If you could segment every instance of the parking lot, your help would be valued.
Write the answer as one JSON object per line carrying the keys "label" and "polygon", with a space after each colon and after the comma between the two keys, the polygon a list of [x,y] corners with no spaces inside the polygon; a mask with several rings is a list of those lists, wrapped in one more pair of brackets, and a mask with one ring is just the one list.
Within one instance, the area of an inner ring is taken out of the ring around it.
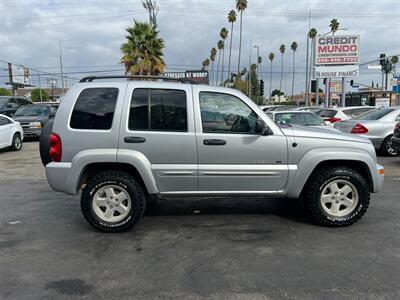
{"label": "parking lot", "polygon": [[266,199],[261,197],[209,198],[176,198],[149,203],[144,218],[133,230],[123,234],[106,234],[94,231],[81,216],[78,196],[66,196],[52,191],[45,180],[44,169],[40,163],[37,141],[26,142],[21,152],[0,151],[0,299],[72,299],[81,298],[118,299],[122,298],[141,299],[322,299],[400,299],[400,203],[399,199],[400,169],[400,158],[378,158],[386,169],[386,179],[383,192],[372,195],[371,204],[366,216],[355,225],[345,228],[332,228],[320,227],[310,223],[299,201],[284,199]]}

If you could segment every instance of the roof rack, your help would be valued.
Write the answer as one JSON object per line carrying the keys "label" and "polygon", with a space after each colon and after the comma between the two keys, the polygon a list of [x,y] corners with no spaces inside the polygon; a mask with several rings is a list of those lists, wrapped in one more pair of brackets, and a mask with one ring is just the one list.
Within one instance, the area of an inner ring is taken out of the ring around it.
{"label": "roof rack", "polygon": [[80,83],[87,82],[93,82],[94,80],[109,79],[140,79],[159,80],[172,81],[176,82],[187,83],[195,84],[196,82],[186,78],[174,78],[163,76],[157,76],[137,75],[106,75],[104,76],[88,76],[83,78],[79,81]]}

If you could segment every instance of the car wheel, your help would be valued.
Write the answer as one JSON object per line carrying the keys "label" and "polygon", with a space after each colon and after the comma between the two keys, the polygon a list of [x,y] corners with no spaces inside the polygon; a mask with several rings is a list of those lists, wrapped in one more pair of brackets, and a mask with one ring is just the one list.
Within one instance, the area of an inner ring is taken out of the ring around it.
{"label": "car wheel", "polygon": [[49,120],[43,128],[39,139],[39,150],[41,159],[43,166],[45,166],[52,161],[51,160],[49,153],[50,149],[50,137],[51,133],[52,133],[54,120]]}
{"label": "car wheel", "polygon": [[338,227],[350,225],[361,219],[365,213],[369,205],[370,197],[370,193],[368,184],[364,178],[359,173],[352,169],[345,167],[332,167],[319,170],[312,175],[303,192],[303,198],[313,219],[318,223],[322,225]]}
{"label": "car wheel", "polygon": [[381,150],[382,155],[387,156],[393,157],[398,155],[398,152],[392,148],[392,135],[391,135],[387,137],[382,144],[380,151]]}
{"label": "car wheel", "polygon": [[21,150],[22,146],[22,142],[21,135],[19,133],[15,133],[13,137],[11,146],[11,150],[16,151],[17,151]]}
{"label": "car wheel", "polygon": [[107,171],[99,174],[92,178],[83,190],[81,198],[81,208],[84,216],[91,225],[102,232],[121,232],[126,231],[133,227],[144,213],[146,202],[146,197],[144,191],[139,183],[131,176],[125,173],[117,171]]}

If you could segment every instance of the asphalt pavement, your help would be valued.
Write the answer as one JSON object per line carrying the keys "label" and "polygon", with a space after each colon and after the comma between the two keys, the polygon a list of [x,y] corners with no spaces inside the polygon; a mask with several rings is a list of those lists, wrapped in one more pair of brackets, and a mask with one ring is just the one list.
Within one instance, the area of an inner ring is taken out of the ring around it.
{"label": "asphalt pavement", "polygon": [[261,197],[209,198],[175,198],[150,202],[144,217],[133,230],[122,234],[106,234],[95,231],[85,222],[80,212],[79,197],[69,196],[52,191],[47,184],[37,151],[37,142],[25,143],[22,153],[0,151],[0,299],[323,299],[400,299],[400,158],[378,158],[386,169],[386,179],[382,193],[373,194],[368,212],[360,222],[345,228],[325,228],[310,223],[299,200],[269,199]]}

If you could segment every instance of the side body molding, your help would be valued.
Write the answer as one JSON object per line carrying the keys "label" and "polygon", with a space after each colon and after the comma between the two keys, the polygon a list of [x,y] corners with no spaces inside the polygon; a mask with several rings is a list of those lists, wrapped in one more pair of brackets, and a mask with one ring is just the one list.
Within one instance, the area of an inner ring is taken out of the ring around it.
{"label": "side body molding", "polygon": [[117,157],[116,161],[119,163],[124,163],[129,164],[136,168],[140,175],[144,183],[149,194],[156,194],[160,192],[158,188],[151,169],[151,163],[143,153],[134,150],[122,149],[118,149],[117,153]]}
{"label": "side body molding", "polygon": [[358,148],[317,148],[309,151],[302,157],[298,165],[297,171],[294,177],[293,176],[288,184],[288,191],[287,196],[291,198],[295,198],[299,197],[302,190],[312,172],[319,163],[331,160],[345,160],[363,162],[368,168],[374,184],[374,190],[378,189],[377,186],[376,162],[372,158],[368,152]]}

